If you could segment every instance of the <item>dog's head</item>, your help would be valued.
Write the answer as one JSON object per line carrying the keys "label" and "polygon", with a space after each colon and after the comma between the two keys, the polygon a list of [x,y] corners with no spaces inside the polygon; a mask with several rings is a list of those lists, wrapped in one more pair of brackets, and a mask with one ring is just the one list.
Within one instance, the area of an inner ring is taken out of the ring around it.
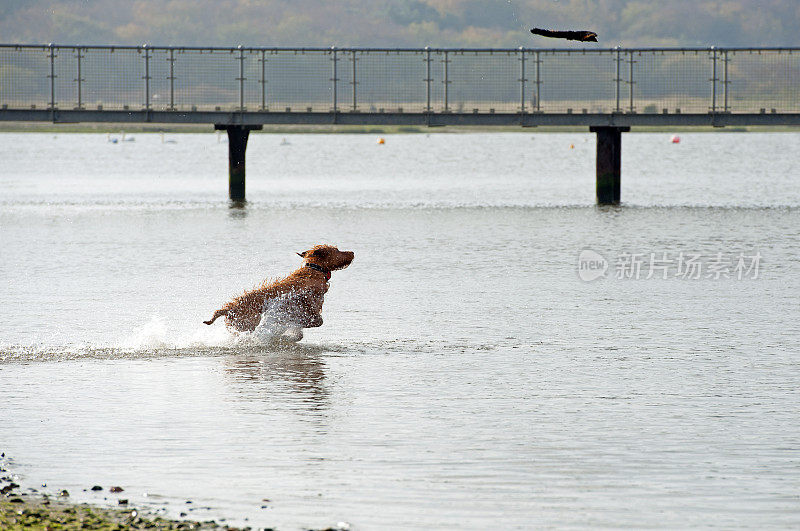
{"label": "dog's head", "polygon": [[312,263],[330,271],[335,270],[343,269],[350,265],[354,258],[354,253],[351,251],[341,251],[334,246],[328,245],[318,245],[308,250],[297,254],[303,258],[305,262]]}

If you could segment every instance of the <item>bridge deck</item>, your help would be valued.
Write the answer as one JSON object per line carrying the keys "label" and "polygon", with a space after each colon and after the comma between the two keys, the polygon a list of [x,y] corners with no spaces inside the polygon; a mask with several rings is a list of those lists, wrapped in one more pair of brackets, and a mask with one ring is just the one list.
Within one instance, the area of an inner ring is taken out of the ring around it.
{"label": "bridge deck", "polygon": [[596,187],[598,204],[620,203],[621,134],[634,126],[701,126],[800,125],[800,48],[725,49],[465,49],[211,48],[0,45],[0,121],[15,121],[214,124],[227,132],[229,140],[229,197],[236,202],[245,200],[245,153],[250,130],[270,124],[416,125],[421,126],[473,125],[478,126],[589,126],[597,135]]}
{"label": "bridge deck", "polygon": [[497,49],[233,48],[18,45],[0,45],[0,121],[208,123],[223,124],[370,124],[518,126],[757,125],[800,125],[800,48]]}
{"label": "bridge deck", "polygon": [[437,127],[446,126],[515,126],[526,127],[549,126],[627,127],[638,126],[800,126],[800,113],[778,113],[740,114],[725,113],[691,114],[547,114],[515,113],[372,113],[350,112],[346,113],[282,112],[229,112],[195,111],[183,112],[145,111],[41,110],[0,109],[0,121],[13,121],[67,123],[94,122],[115,123],[221,124],[234,125],[285,125],[289,124],[310,125],[404,125]]}

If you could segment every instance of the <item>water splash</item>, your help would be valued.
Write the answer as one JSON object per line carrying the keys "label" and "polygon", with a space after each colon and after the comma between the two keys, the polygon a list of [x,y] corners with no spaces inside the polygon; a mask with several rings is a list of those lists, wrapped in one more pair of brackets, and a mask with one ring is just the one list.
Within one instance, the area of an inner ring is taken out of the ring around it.
{"label": "water splash", "polygon": [[209,327],[201,325],[188,330],[179,331],[171,330],[164,318],[157,314],[152,316],[145,324],[138,328],[129,336],[122,339],[115,347],[128,350],[144,350],[216,347],[224,347],[233,346],[236,338],[224,327]]}

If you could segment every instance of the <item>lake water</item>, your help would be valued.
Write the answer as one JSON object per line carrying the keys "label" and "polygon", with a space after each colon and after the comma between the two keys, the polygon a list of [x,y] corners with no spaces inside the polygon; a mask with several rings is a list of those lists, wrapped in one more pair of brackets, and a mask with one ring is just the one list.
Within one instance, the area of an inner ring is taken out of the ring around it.
{"label": "lake water", "polygon": [[[135,141],[112,143],[102,134],[0,134],[0,445],[23,486],[70,491],[73,500],[116,505],[116,495],[83,491],[94,485],[121,485],[131,503],[194,519],[291,530],[348,524],[353,530],[388,529],[674,528],[699,527],[797,528],[800,524],[800,311],[800,134],[686,134],[674,145],[666,134],[624,134],[622,207],[594,207],[594,135],[530,133],[390,136],[379,146],[374,135],[286,135],[254,134],[248,149],[247,207],[227,205],[227,144],[216,135],[135,135]],[[324,322],[295,347],[277,347],[202,324],[223,302],[267,278],[287,274],[300,264],[296,253],[323,241],[356,252],[352,266],[333,275],[323,311]]]}

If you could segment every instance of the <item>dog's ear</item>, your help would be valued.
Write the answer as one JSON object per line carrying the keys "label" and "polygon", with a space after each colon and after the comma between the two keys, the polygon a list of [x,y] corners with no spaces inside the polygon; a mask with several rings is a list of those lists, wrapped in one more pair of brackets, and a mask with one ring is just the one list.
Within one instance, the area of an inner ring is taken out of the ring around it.
{"label": "dog's ear", "polygon": [[313,257],[320,258],[325,258],[328,253],[327,249],[321,248],[313,249],[305,251],[301,253],[297,253],[300,257],[305,258],[309,258]]}

